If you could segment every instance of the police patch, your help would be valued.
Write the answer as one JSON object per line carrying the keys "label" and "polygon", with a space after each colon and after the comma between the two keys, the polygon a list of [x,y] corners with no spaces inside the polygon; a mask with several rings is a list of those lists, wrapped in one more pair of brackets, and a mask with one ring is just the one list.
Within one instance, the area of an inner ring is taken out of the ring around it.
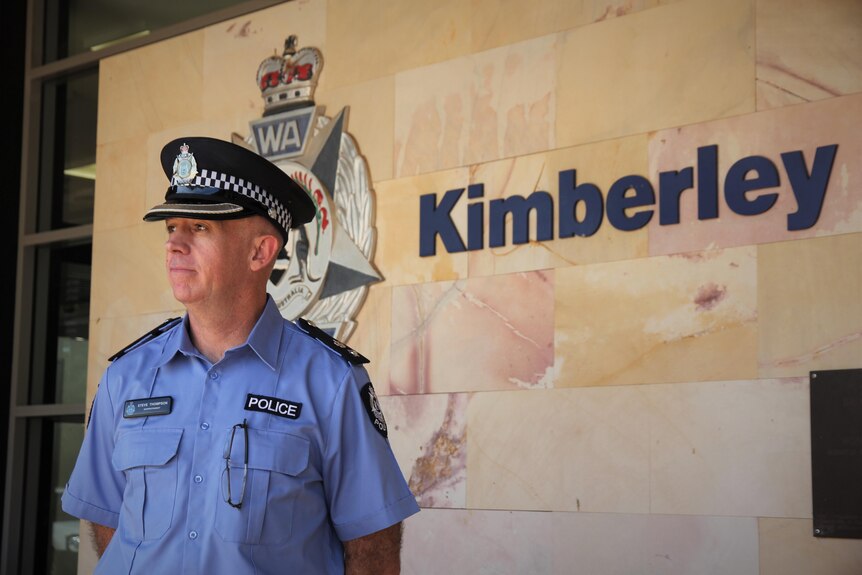
{"label": "police patch", "polygon": [[388,428],[376,394],[370,381],[360,391],[362,402],[374,427],[384,438],[388,438]]}
{"label": "police patch", "polygon": [[298,419],[301,412],[302,404],[278,398],[260,395],[248,394],[244,409],[250,411],[256,411],[271,414],[290,419]]}

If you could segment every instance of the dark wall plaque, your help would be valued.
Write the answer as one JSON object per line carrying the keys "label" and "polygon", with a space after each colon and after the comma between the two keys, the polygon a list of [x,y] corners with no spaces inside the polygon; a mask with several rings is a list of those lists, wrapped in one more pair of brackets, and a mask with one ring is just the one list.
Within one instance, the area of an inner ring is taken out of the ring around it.
{"label": "dark wall plaque", "polygon": [[862,369],[819,371],[810,373],[812,452],[813,520],[814,535],[818,537],[862,538]]}

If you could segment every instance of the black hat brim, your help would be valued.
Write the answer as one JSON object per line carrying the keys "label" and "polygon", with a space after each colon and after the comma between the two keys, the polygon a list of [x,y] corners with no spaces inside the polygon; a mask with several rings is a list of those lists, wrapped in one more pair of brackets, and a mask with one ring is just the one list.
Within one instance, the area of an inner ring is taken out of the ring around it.
{"label": "black hat brim", "polygon": [[238,205],[229,203],[195,203],[167,202],[150,208],[144,217],[144,221],[156,221],[171,218],[183,218],[213,220],[236,219],[255,215],[255,212]]}

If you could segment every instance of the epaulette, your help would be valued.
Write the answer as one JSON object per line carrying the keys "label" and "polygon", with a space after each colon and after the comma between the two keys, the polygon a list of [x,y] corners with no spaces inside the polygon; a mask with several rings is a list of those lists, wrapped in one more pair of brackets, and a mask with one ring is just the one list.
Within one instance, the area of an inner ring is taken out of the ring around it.
{"label": "epaulette", "polygon": [[338,354],[347,361],[352,364],[362,364],[369,363],[370,360],[338,340],[331,336],[311,322],[303,318],[298,318],[295,323],[302,331],[323,344],[332,351]]}
{"label": "epaulette", "polygon": [[143,335],[107,359],[110,363],[134,349],[157,337],[171,328],[182,319],[177,317],[175,318],[170,318],[158,326]]}

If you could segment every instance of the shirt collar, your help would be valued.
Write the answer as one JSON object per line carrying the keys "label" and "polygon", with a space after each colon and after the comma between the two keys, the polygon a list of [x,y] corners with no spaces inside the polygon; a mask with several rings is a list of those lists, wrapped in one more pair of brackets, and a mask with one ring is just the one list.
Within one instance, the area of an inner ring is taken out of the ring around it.
{"label": "shirt collar", "polygon": [[183,317],[182,322],[170,331],[165,342],[161,353],[153,367],[158,368],[163,366],[175,356],[178,352],[187,355],[199,355],[188,335],[188,324],[189,320],[187,312]]}
{"label": "shirt collar", "polygon": [[[262,361],[268,365],[272,370],[276,369],[278,361],[278,352],[281,339],[283,319],[276,304],[268,294],[267,300],[263,311],[245,343],[239,346],[248,345]],[[178,352],[188,356],[202,357],[192,342],[189,336],[189,318],[187,312],[180,325],[172,330],[154,367],[161,367],[173,358]]]}
{"label": "shirt collar", "polygon": [[247,343],[258,356],[265,363],[273,370],[277,369],[279,345],[280,347],[284,319],[271,297],[267,294],[267,301],[263,311],[255,326],[248,337]]}

